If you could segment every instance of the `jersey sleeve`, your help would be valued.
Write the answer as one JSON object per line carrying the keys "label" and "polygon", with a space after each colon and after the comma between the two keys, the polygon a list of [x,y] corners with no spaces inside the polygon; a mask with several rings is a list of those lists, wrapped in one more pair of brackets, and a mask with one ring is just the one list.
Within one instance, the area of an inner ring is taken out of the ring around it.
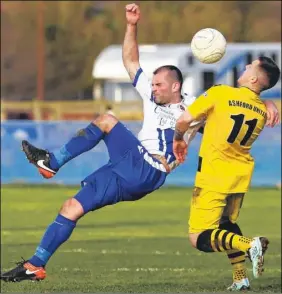
{"label": "jersey sleeve", "polygon": [[193,119],[199,120],[202,118],[206,117],[207,113],[214,107],[216,100],[218,90],[216,88],[212,87],[197,98],[191,105],[187,107],[188,112],[195,118]]}
{"label": "jersey sleeve", "polygon": [[143,68],[139,68],[137,72],[133,81],[133,85],[135,88],[139,93],[143,100],[153,100],[152,93],[151,82],[145,74],[142,69]]}
{"label": "jersey sleeve", "polygon": [[[186,105],[186,109],[187,108],[195,102],[196,98],[195,96],[189,96],[185,93],[183,94],[184,100],[184,104]],[[199,119],[201,120],[196,120],[191,123],[190,125],[190,129],[198,126],[198,125],[202,126],[204,121],[204,119]]]}

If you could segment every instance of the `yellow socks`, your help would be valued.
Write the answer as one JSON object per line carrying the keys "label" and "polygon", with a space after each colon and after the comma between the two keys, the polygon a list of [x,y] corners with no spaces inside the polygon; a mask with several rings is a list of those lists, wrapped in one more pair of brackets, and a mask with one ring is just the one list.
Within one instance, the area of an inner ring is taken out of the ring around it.
{"label": "yellow socks", "polygon": [[226,230],[218,229],[210,229],[202,232],[199,236],[197,242],[197,248],[202,251],[207,252],[223,252],[232,249],[236,249],[245,253],[251,246],[252,239],[242,236],[233,233]]}
{"label": "yellow socks", "polygon": [[241,251],[235,250],[229,250],[226,252],[231,264],[233,268],[233,281],[236,282],[240,281],[245,278],[247,278],[245,264],[245,253]]}
{"label": "yellow socks", "polygon": [[234,236],[232,240],[231,241],[231,248],[233,249],[237,249],[246,252],[251,246],[252,239],[243,236],[235,235],[234,233]]}
{"label": "yellow socks", "polygon": [[234,282],[238,282],[245,278],[247,278],[245,263],[243,261],[242,263],[238,263],[233,265],[233,280]]}

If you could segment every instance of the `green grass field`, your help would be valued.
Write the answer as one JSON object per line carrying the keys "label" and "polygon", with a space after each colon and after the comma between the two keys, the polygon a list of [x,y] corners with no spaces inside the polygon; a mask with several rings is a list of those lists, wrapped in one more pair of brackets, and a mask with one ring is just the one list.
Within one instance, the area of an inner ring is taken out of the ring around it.
{"label": "green grass field", "polygon": [[[184,188],[164,188],[138,201],[130,203],[121,203],[89,214],[78,222],[77,228],[67,243],[63,244],[50,261],[47,267],[47,279],[37,284],[27,281],[20,283],[1,283],[1,292],[41,293],[64,292],[112,292],[135,293],[223,292],[231,284],[232,271],[227,258],[224,253],[205,254],[191,248],[187,238],[187,221],[189,205],[192,190]],[[28,258],[32,255],[46,228],[54,219],[63,201],[76,193],[78,187],[34,186],[2,186],[2,201],[1,206],[2,228],[1,232],[2,242],[2,261],[1,270],[7,270],[14,266],[12,262],[20,260],[21,256]],[[251,264],[247,262],[252,291],[274,293],[281,292],[281,200],[280,191],[275,189],[252,189],[245,198],[239,221],[244,234],[248,236],[265,235],[269,237],[270,243],[266,258],[264,275],[259,279],[252,279]]]}

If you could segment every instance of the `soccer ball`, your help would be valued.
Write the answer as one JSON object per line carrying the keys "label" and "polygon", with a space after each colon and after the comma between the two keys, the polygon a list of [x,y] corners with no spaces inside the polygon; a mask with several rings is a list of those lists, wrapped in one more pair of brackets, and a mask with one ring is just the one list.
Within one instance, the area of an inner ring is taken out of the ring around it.
{"label": "soccer ball", "polygon": [[193,54],[197,59],[203,63],[209,64],[214,63],[220,60],[224,56],[226,49],[226,40],[224,36],[218,31],[214,29],[210,28],[206,28],[197,32],[194,36],[191,42],[191,49]]}

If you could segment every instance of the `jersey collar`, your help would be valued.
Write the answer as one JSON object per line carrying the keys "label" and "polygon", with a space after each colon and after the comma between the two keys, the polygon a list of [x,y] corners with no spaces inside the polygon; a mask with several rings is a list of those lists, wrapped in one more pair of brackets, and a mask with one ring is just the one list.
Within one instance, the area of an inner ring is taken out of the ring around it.
{"label": "jersey collar", "polygon": [[256,96],[259,96],[260,94],[261,93],[257,93],[249,88],[245,86],[242,86],[238,89],[246,89],[251,92]]}

